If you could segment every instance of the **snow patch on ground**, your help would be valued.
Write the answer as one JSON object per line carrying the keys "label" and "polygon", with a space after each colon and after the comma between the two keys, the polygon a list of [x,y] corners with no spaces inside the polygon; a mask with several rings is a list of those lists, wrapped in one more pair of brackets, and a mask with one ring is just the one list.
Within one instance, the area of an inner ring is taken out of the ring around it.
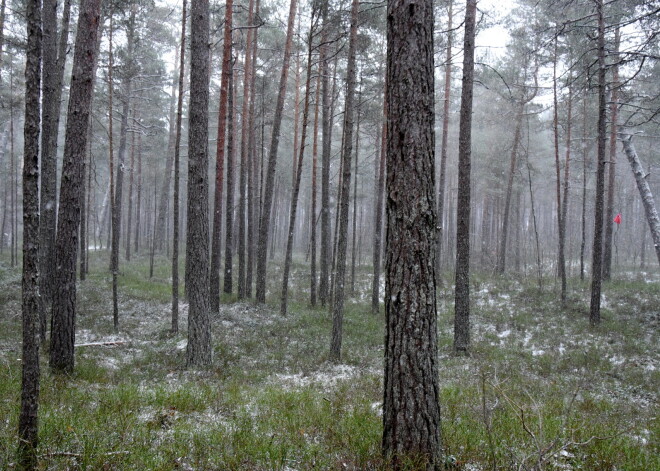
{"label": "snow patch on ground", "polygon": [[281,374],[277,373],[271,376],[268,382],[274,384],[278,384],[289,389],[297,389],[312,386],[317,386],[323,389],[327,389],[335,387],[339,382],[349,380],[364,374],[365,369],[343,364],[327,366],[318,371],[310,373]]}

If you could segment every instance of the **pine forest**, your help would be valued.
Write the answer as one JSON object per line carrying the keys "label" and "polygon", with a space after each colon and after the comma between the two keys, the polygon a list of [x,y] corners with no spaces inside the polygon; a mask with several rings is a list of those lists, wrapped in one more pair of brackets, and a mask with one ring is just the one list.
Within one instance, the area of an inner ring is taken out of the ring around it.
{"label": "pine forest", "polygon": [[649,0],[0,0],[0,470],[63,470],[412,471],[648,471],[660,469],[660,168],[660,2]]}

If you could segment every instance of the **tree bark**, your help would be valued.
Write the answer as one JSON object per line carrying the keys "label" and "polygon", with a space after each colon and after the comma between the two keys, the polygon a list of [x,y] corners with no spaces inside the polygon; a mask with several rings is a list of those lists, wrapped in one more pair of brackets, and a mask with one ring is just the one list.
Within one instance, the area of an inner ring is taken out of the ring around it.
{"label": "tree bark", "polygon": [[436,273],[438,282],[442,284],[441,274],[444,222],[445,182],[446,178],[446,168],[448,149],[449,117],[449,113],[451,94],[451,71],[452,63],[453,29],[453,0],[449,0],[448,11],[448,20],[446,38],[447,42],[444,69],[445,67],[443,105],[443,115],[441,145],[440,170],[438,185],[437,233],[436,252]]}
{"label": "tree bark", "polygon": [[605,213],[605,234],[603,260],[603,280],[608,281],[611,279],[612,254],[612,244],[614,224],[613,220],[614,216],[614,199],[616,168],[616,143],[618,128],[617,124],[618,116],[618,97],[619,81],[618,52],[620,44],[620,28],[618,25],[615,30],[615,36],[613,56],[614,61],[613,66],[613,75],[611,89],[610,112],[610,130],[608,180],[607,203]]}
{"label": "tree bark", "polygon": [[470,307],[469,278],[470,256],[470,198],[471,146],[472,106],[473,97],[475,33],[476,13],[476,0],[467,0],[465,19],[464,52],[459,133],[458,192],[457,200],[455,294],[454,349],[457,353],[467,354],[470,346]]}
{"label": "tree bark", "polygon": [[361,109],[360,105],[362,92],[361,86],[362,80],[360,80],[360,89],[358,93],[357,108],[357,116],[355,138],[355,162],[353,182],[353,203],[352,226],[352,237],[351,260],[351,284],[350,293],[352,297],[355,293],[356,260],[357,254],[357,241],[358,237],[357,230],[357,204],[358,182],[357,184],[358,171],[360,128]]}
{"label": "tree bark", "polygon": [[40,101],[40,67],[42,55],[42,34],[40,16],[40,0],[29,0],[27,4],[26,16],[27,20],[27,37],[25,83],[25,108],[23,186],[23,256],[22,279],[22,328],[23,332],[22,361],[21,401],[18,430],[18,464],[20,470],[31,471],[37,468],[39,385],[40,376],[39,353],[39,318],[40,312],[39,283],[39,130],[41,106]]}
{"label": "tree bark", "polygon": [[434,111],[433,2],[429,0],[408,1],[390,0],[388,6],[387,102],[388,106],[386,280],[385,299],[386,317],[384,399],[383,404],[383,455],[394,470],[408,469],[407,461],[415,463],[415,469],[441,470],[441,440],[437,354],[437,333],[435,259],[436,237],[434,172]]}
{"label": "tree bark", "polygon": [[120,128],[120,138],[116,171],[114,202],[112,214],[111,270],[113,279],[113,324],[116,332],[119,327],[118,298],[118,285],[119,255],[123,201],[123,183],[125,167],[128,127],[128,120],[132,90],[132,82],[134,71],[133,57],[135,33],[135,15],[136,5],[132,5],[127,32],[127,60],[124,66],[124,71],[122,97],[122,112]]}
{"label": "tree bark", "polygon": [[320,97],[321,81],[321,74],[319,73],[317,77],[316,84],[314,108],[313,142],[312,151],[311,203],[310,226],[310,249],[311,253],[310,272],[310,306],[315,307],[317,303],[317,267],[316,263],[317,255],[317,228],[317,185],[318,147],[319,101]]}
{"label": "tree bark", "polygon": [[308,50],[307,59],[305,93],[303,109],[302,124],[298,158],[293,160],[297,163],[296,168],[295,178],[293,182],[288,232],[287,239],[281,296],[280,313],[283,317],[287,314],[288,296],[288,282],[292,259],[293,245],[298,202],[302,172],[308,123],[311,89],[313,40],[316,11],[314,8],[312,13],[307,45]]}
{"label": "tree bark", "polygon": [[333,307],[332,311],[333,323],[329,357],[331,361],[339,362],[341,358],[341,349],[343,333],[343,322],[345,295],[345,279],[347,259],[348,231],[348,221],[351,175],[351,164],[353,140],[354,112],[354,98],[356,83],[356,64],[357,34],[359,10],[359,0],[352,0],[351,21],[349,37],[345,103],[342,154],[342,179],[340,189],[337,232],[338,231],[336,266],[333,294]]}
{"label": "tree bark", "polygon": [[60,103],[55,101],[58,86],[56,66],[57,60],[57,0],[44,0],[42,12],[43,33],[42,38],[42,89],[41,150],[40,221],[39,231],[40,235],[39,272],[41,273],[39,290],[42,302],[42,308],[40,314],[40,334],[42,341],[45,341],[46,331],[46,309],[50,306],[51,298],[51,285],[53,266],[53,249],[55,237],[57,200],[56,196],[57,186],[57,137],[53,138],[52,133],[58,134],[55,125],[55,116],[60,110]]}
{"label": "tree bark", "polygon": [[[231,68],[233,0],[228,0],[225,9],[225,27],[223,41],[223,48],[221,82],[216,147],[215,183],[214,198],[213,223],[211,250],[210,293],[212,311],[217,313],[219,309],[220,287],[221,243],[222,205],[222,194],[223,188],[226,129],[227,106]],[[225,272],[225,286],[227,286],[227,276]],[[231,293],[231,271],[229,280]],[[229,199],[229,185],[227,195]]]}
{"label": "tree bark", "polygon": [[322,306],[326,305],[329,292],[330,238],[330,200],[329,196],[330,174],[330,157],[332,142],[332,122],[331,103],[329,85],[328,43],[330,27],[330,23],[328,19],[329,2],[322,2],[321,16],[323,25],[319,62],[321,79],[322,119],[321,182],[321,208],[320,251],[319,301]]}
{"label": "tree bark", "polygon": [[60,207],[58,215],[55,251],[56,255],[56,267],[53,290],[52,321],[50,356],[50,366],[54,372],[72,373],[74,366],[74,354],[76,299],[76,265],[81,203],[79,189],[82,184],[82,172],[88,134],[79,130],[86,130],[89,122],[93,83],[93,74],[97,57],[97,38],[100,10],[100,0],[83,0],[79,14],[65,136],[64,156],[59,199]]}
{"label": "tree bark", "polygon": [[596,181],[594,237],[592,252],[592,276],[590,310],[590,324],[595,325],[600,323],[601,286],[602,282],[602,257],[604,186],[606,136],[606,122],[607,118],[606,99],[605,29],[604,12],[604,0],[597,0],[596,6],[598,25],[597,43],[598,59],[598,91],[597,166]]}
{"label": "tree bark", "polygon": [[176,131],[174,150],[174,176],[173,199],[173,238],[172,261],[172,299],[171,330],[174,334],[178,333],[179,315],[179,248],[180,182],[180,148],[182,124],[183,91],[185,72],[186,29],[187,9],[187,0],[183,0],[182,11],[181,32],[179,60],[179,73],[177,105],[176,120]]}
{"label": "tree bark", "polygon": [[[240,158],[241,164],[239,206],[239,269],[238,292],[239,299],[247,298],[247,273],[251,260],[246,260],[248,246],[250,242],[246,238],[248,220],[252,209],[249,192],[251,191],[250,183],[251,165],[249,139],[252,120],[250,113],[250,96],[252,84],[253,66],[253,50],[252,43],[255,30],[251,27],[248,31],[245,46],[245,62],[243,84],[243,99],[241,117],[241,137]],[[253,27],[254,0],[250,0],[248,8],[248,25]]]}
{"label": "tree bark", "polygon": [[211,364],[212,360],[211,331],[209,313],[210,309],[209,288],[208,173],[208,112],[209,88],[209,0],[191,0],[191,61],[189,126],[187,232],[185,281],[189,303],[187,361],[188,366],[198,366]]}
{"label": "tree bark", "polygon": [[[570,182],[569,178],[570,174],[572,123],[572,111],[573,99],[572,78],[569,73],[569,78],[567,106],[566,139],[566,145],[564,167],[563,192],[561,211],[560,239],[564,241],[564,246],[566,240],[568,201]],[[561,301],[565,306],[567,297],[567,276],[565,264],[565,254],[564,257],[564,265],[561,278]]]}
{"label": "tree bark", "polygon": [[[380,157],[378,167],[378,172],[375,176],[377,181],[376,194],[376,202],[374,210],[373,260],[373,272],[372,289],[371,310],[373,315],[378,314],[380,302],[380,282],[382,243],[382,230],[383,204],[385,181],[386,153],[387,139],[387,93],[383,94],[383,122],[380,142],[377,142],[377,158],[380,152]],[[386,79],[385,90],[387,90],[387,76]]]}
{"label": "tree bark", "polygon": [[621,135],[624,151],[631,166],[644,208],[652,239],[659,265],[660,265],[660,220],[649,185],[646,179],[647,174],[645,173],[632,143],[632,135]]}
{"label": "tree bark", "polygon": [[57,149],[59,129],[62,88],[68,42],[71,2],[66,0],[63,8],[61,34],[57,45],[57,1],[47,0],[43,9],[44,34],[42,75],[43,79],[43,107],[41,145],[40,228],[40,292],[42,303],[40,314],[40,335],[43,342],[46,337],[46,315],[52,300],[52,278],[54,263],[54,254],[53,250],[55,242],[57,209]]}
{"label": "tree bark", "polygon": [[265,303],[266,285],[267,250],[270,225],[270,215],[273,197],[273,192],[281,123],[287,84],[287,80],[293,37],[297,0],[291,0],[288,19],[287,32],[278,96],[273,123],[264,191],[264,199],[259,228],[257,252],[256,302]]}
{"label": "tree bark", "polygon": [[513,182],[517,166],[517,160],[518,152],[522,131],[522,124],[524,108],[524,103],[522,100],[518,105],[516,115],[514,138],[510,159],[510,164],[505,199],[504,212],[502,222],[502,235],[500,241],[500,247],[498,253],[498,259],[496,269],[496,273],[501,275],[504,274],[505,269],[508,234],[509,219],[511,204],[511,200],[513,192]]}
{"label": "tree bark", "polygon": [[562,305],[566,303],[566,281],[564,223],[562,216],[562,207],[561,188],[562,184],[559,151],[558,103],[557,80],[557,72],[558,56],[557,47],[558,40],[556,36],[554,40],[553,61],[553,134],[555,163],[556,181],[556,196],[558,231],[558,276],[560,277],[562,289],[561,292],[561,299]]}

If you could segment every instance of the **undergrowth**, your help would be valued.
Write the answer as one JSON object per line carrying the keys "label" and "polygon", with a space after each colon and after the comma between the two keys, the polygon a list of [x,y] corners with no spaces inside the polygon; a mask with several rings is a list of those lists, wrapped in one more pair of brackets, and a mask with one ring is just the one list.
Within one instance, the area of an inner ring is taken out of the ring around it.
{"label": "undergrowth", "polygon": [[[387,470],[380,454],[384,317],[370,314],[371,271],[359,268],[353,296],[346,306],[342,363],[327,362],[331,324],[328,308],[309,308],[307,266],[299,260],[295,262],[288,316],[279,316],[279,262],[270,262],[269,300],[275,304],[263,306],[237,302],[233,295],[223,295],[220,313],[213,315],[214,366],[205,370],[185,370],[187,307],[182,303],[181,334],[169,333],[169,261],[157,257],[153,278],[149,278],[149,259],[144,255],[122,265],[120,278],[120,331],[113,332],[107,257],[102,253],[94,255],[88,280],[80,282],[76,343],[92,344],[77,348],[75,372],[69,377],[56,377],[47,368],[47,356],[42,352],[39,465],[42,470]],[[476,274],[472,284],[472,346],[469,358],[452,355],[452,287],[439,288],[439,376],[443,449],[448,469],[481,470],[660,470],[658,392],[660,384],[658,340],[660,284],[633,277],[604,284],[603,323],[594,329],[588,323],[588,286],[573,279],[567,305],[561,305],[551,279],[540,292],[534,279],[519,277],[497,278]],[[16,448],[21,369],[20,354],[20,272],[0,263],[0,469],[12,469]]]}

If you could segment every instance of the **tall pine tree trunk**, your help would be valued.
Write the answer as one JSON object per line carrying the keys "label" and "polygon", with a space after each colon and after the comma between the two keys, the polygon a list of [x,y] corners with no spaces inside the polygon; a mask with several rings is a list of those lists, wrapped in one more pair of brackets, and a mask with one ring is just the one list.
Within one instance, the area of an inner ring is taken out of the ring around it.
{"label": "tall pine tree trunk", "polygon": [[256,302],[265,303],[266,285],[267,251],[271,220],[270,216],[273,197],[273,193],[281,124],[285,98],[288,73],[293,37],[297,0],[291,0],[288,19],[286,40],[279,86],[278,96],[273,123],[268,160],[268,166],[265,177],[264,198],[259,228],[257,252]]}
{"label": "tall pine tree trunk", "polygon": [[442,283],[441,273],[444,223],[445,184],[446,178],[446,168],[448,149],[449,115],[451,92],[451,69],[452,65],[453,27],[453,0],[449,0],[448,11],[448,19],[446,39],[447,43],[446,48],[444,69],[445,67],[443,102],[443,115],[441,145],[440,168],[438,187],[437,230],[436,257],[436,273],[438,282]]}
{"label": "tall pine tree trunk", "polygon": [[189,124],[187,231],[185,279],[186,291],[189,301],[187,358],[187,366],[198,366],[211,364],[212,358],[209,287],[208,174],[208,112],[209,90],[209,0],[191,0],[191,60]]}
{"label": "tall pine tree trunk", "polygon": [[345,296],[345,278],[347,259],[348,227],[348,221],[351,175],[351,163],[353,140],[354,98],[356,83],[356,66],[357,34],[359,10],[359,0],[353,0],[351,12],[351,21],[349,37],[344,120],[344,133],[342,149],[342,175],[338,211],[338,231],[336,267],[333,292],[333,306],[332,311],[333,323],[329,357],[331,361],[339,362],[341,358],[341,349],[343,333],[343,320]]}
{"label": "tall pine tree trunk", "polygon": [[385,294],[386,320],[382,450],[387,463],[395,470],[409,469],[406,460],[415,464],[415,470],[439,470],[442,466],[438,373],[435,262],[436,230],[435,212],[434,111],[433,4],[431,0],[410,1],[390,0],[388,6],[387,101],[388,105],[387,180],[386,290]]}
{"label": "tall pine tree trunk", "polygon": [[[224,174],[224,165],[226,130],[227,105],[231,70],[233,0],[228,0],[225,9],[225,27],[223,41],[222,69],[216,147],[215,183],[214,198],[213,223],[211,242],[211,257],[210,288],[211,308],[214,313],[219,310],[220,284],[221,249],[222,201],[222,197]],[[225,287],[228,279],[225,274]]]}
{"label": "tall pine tree trunk", "polygon": [[608,282],[611,278],[612,254],[612,244],[614,224],[613,220],[614,216],[614,201],[616,166],[616,144],[618,128],[617,124],[618,116],[618,97],[619,81],[618,52],[620,44],[620,28],[618,25],[615,30],[615,36],[613,56],[614,56],[610,103],[610,127],[608,179],[607,202],[605,213],[605,232],[603,262],[603,279]]}
{"label": "tall pine tree trunk", "polygon": [[187,4],[187,0],[183,0],[182,11],[179,63],[178,95],[177,100],[176,125],[175,133],[174,158],[173,213],[173,238],[172,261],[172,294],[171,331],[176,334],[179,328],[179,251],[180,181],[180,149],[182,126],[183,91],[185,72],[185,65]]}
{"label": "tall pine tree trunk", "polygon": [[75,316],[76,312],[76,265],[81,203],[79,189],[82,185],[83,171],[83,163],[87,142],[87,133],[79,130],[86,130],[89,122],[93,83],[93,73],[97,56],[96,48],[100,9],[100,0],[83,0],[79,14],[67,117],[62,175],[59,198],[60,206],[58,217],[55,251],[56,255],[56,268],[53,291],[52,322],[50,353],[50,366],[54,371],[72,373],[74,365]]}
{"label": "tall pine tree trunk", "polygon": [[[239,281],[238,292],[240,300],[248,296],[247,281],[247,272],[252,270],[249,265],[252,261],[250,257],[246,257],[250,242],[246,237],[248,230],[250,215],[252,210],[251,187],[251,151],[249,139],[252,122],[252,118],[250,114],[251,90],[253,83],[253,49],[252,45],[254,34],[254,28],[249,28],[245,46],[245,69],[243,81],[243,91],[241,139],[240,155],[241,163],[241,171],[240,206],[242,234],[239,246]],[[248,25],[253,26],[254,0],[250,0],[248,10]]]}
{"label": "tall pine tree trunk", "polygon": [[330,238],[330,160],[332,133],[332,119],[329,83],[328,43],[330,27],[328,16],[329,2],[322,2],[321,16],[323,25],[319,62],[320,66],[321,83],[322,119],[321,182],[321,201],[320,256],[319,299],[322,306],[326,305],[329,292]]}
{"label": "tall pine tree trunk", "polygon": [[293,182],[286,250],[281,296],[280,313],[283,316],[287,314],[288,297],[288,282],[292,259],[294,235],[302,171],[309,112],[311,90],[312,64],[312,55],[313,47],[312,42],[315,30],[314,26],[316,11],[314,8],[312,13],[307,45],[308,49],[306,73],[305,94],[303,110],[302,125],[298,158],[293,160],[297,163],[296,168],[295,178]]}
{"label": "tall pine tree trunk", "polygon": [[602,253],[604,198],[604,174],[605,170],[606,128],[607,113],[606,106],[606,91],[605,34],[604,5],[603,0],[597,0],[596,6],[598,27],[597,39],[598,69],[598,109],[597,146],[597,164],[594,221],[594,237],[592,251],[592,276],[590,310],[590,324],[595,325],[600,323],[601,286],[602,282]]}
{"label": "tall pine tree trunk", "polygon": [[[379,312],[380,296],[380,285],[382,234],[383,201],[384,196],[386,157],[387,133],[387,91],[383,96],[383,121],[380,142],[376,142],[377,148],[377,157],[380,152],[379,162],[377,165],[378,172],[375,176],[377,183],[375,199],[376,197],[376,202],[374,210],[373,258],[373,272],[372,289],[371,310],[374,315]],[[386,80],[385,90],[387,90],[387,77]]]}
{"label": "tall pine tree trunk", "polygon": [[470,342],[470,304],[469,281],[470,255],[470,235],[471,153],[472,104],[473,98],[475,33],[476,13],[476,0],[467,0],[465,19],[464,52],[459,132],[458,192],[457,202],[455,292],[454,349],[457,353],[465,354],[469,352]]}
{"label": "tall pine tree trunk", "polygon": [[27,36],[25,84],[24,164],[23,169],[23,256],[22,279],[22,365],[21,398],[18,431],[18,465],[20,470],[31,471],[37,469],[39,386],[40,376],[39,353],[39,312],[40,306],[39,287],[39,131],[41,104],[40,106],[40,69],[42,54],[42,36],[39,0],[29,0],[27,4],[26,16],[27,20]]}

